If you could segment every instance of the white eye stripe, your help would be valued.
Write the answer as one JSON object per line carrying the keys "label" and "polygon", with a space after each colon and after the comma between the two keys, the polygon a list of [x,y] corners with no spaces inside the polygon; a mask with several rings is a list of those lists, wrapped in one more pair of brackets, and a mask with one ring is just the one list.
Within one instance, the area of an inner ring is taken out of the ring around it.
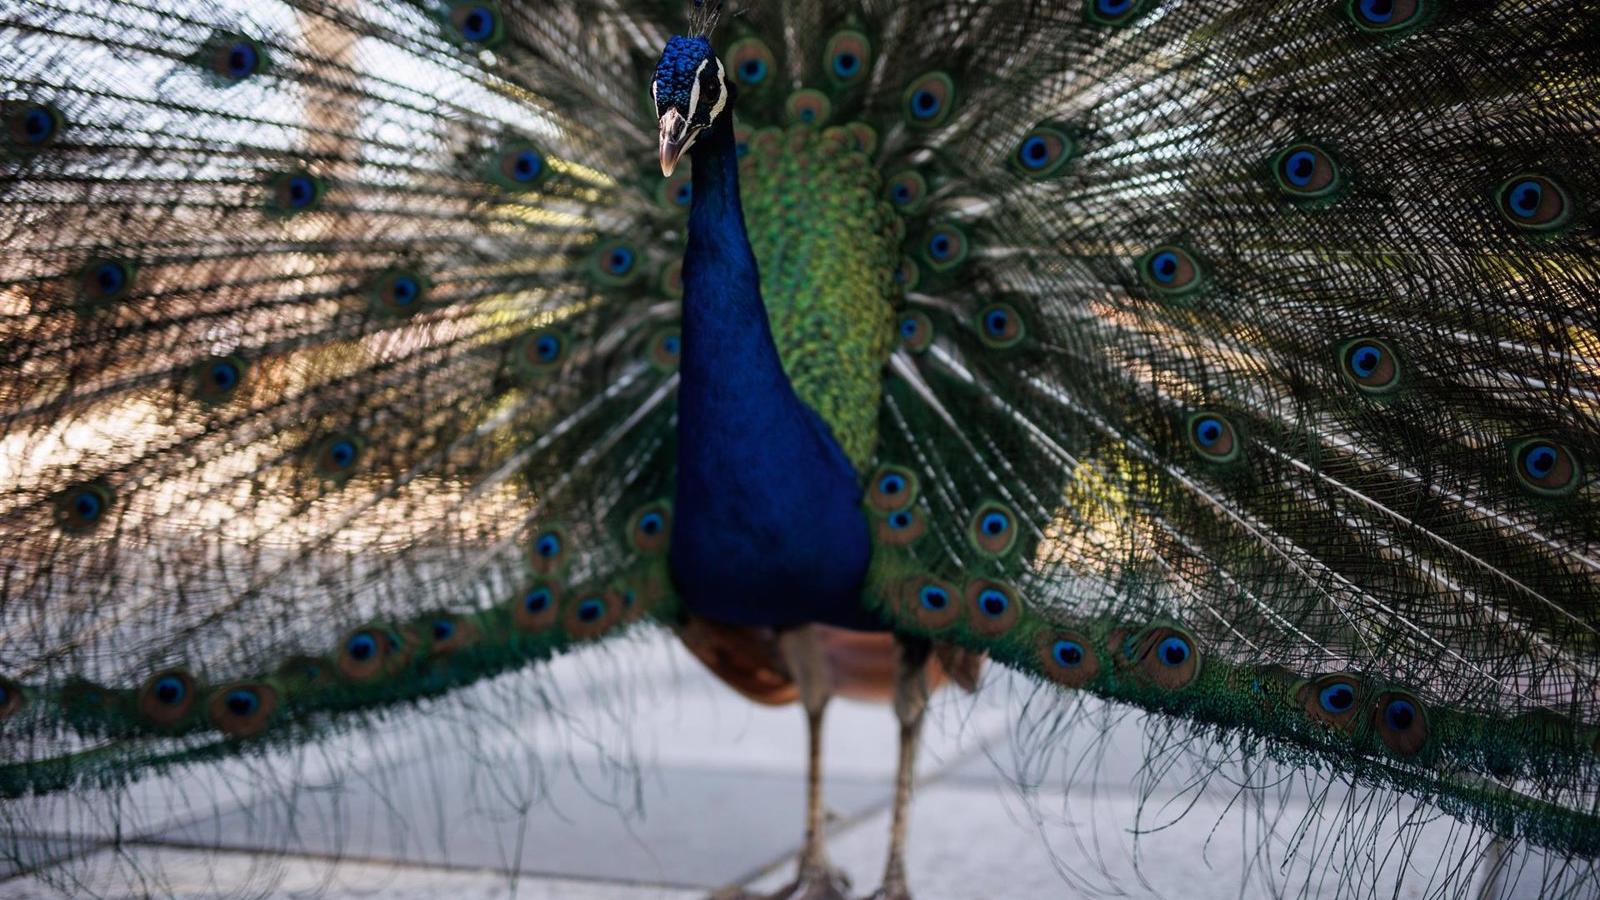
{"label": "white eye stripe", "polygon": [[726,85],[724,67],[719,57],[713,57],[717,65],[716,76],[718,88],[718,98],[711,112],[710,120],[714,120],[722,113],[728,97],[728,93]]}
{"label": "white eye stripe", "polygon": [[709,60],[703,60],[697,68],[694,76],[686,118],[691,124],[694,120],[700,97],[700,76],[706,67]]}

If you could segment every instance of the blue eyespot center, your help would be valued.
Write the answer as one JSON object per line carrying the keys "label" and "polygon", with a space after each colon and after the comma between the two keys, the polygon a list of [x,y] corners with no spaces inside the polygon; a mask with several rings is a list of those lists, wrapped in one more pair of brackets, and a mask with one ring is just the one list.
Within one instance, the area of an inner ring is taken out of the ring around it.
{"label": "blue eyespot center", "polygon": [[751,58],[742,63],[739,70],[741,78],[748,83],[755,84],[763,80],[769,72],[766,62],[759,58]]}
{"label": "blue eyespot center", "polygon": [[77,518],[85,522],[92,522],[98,519],[103,510],[103,503],[101,499],[95,492],[86,490],[75,495],[72,501],[72,509]]}
{"label": "blue eyespot center", "polygon": [[1343,714],[1352,708],[1356,699],[1355,691],[1351,685],[1341,682],[1329,685],[1321,689],[1318,696],[1319,704],[1324,711],[1336,715]]}
{"label": "blue eyespot center", "polygon": [[990,617],[999,617],[1006,612],[1010,604],[1009,598],[1002,592],[992,588],[981,591],[978,597],[978,605],[984,614]]}
{"label": "blue eyespot center", "polygon": [[553,558],[561,552],[561,541],[555,534],[545,534],[538,539],[535,545],[536,554],[544,558]]}
{"label": "blue eyespot center", "polygon": [[1308,150],[1299,150],[1286,157],[1283,164],[1284,176],[1290,183],[1298,187],[1306,187],[1311,183],[1316,167],[1316,155]]}
{"label": "blue eyespot center", "polygon": [[1067,640],[1057,640],[1052,647],[1052,656],[1057,664],[1065,668],[1075,668],[1082,664],[1085,655],[1083,647],[1078,642]]}
{"label": "blue eyespot center", "polygon": [[911,200],[912,192],[908,186],[902,183],[894,186],[891,193],[891,197],[895,203],[903,205]]}
{"label": "blue eyespot center", "polygon": [[336,441],[329,447],[328,456],[331,463],[337,468],[343,469],[348,467],[354,463],[357,453],[355,445],[349,439],[341,439]]}
{"label": "blue eyespot center", "polygon": [[224,704],[229,713],[240,718],[251,716],[259,709],[260,703],[259,697],[254,690],[246,689],[236,689],[229,692],[224,699]]}
{"label": "blue eyespot center", "polygon": [[663,339],[662,346],[663,351],[670,355],[679,355],[681,348],[680,336],[675,335],[669,335]]}
{"label": "blue eyespot center", "polygon": [[922,89],[914,92],[912,99],[912,114],[919,119],[929,119],[936,115],[941,105],[938,97],[932,91]]}
{"label": "blue eyespot center", "polygon": [[953,253],[953,243],[949,235],[941,232],[936,234],[930,239],[929,246],[930,256],[937,261],[947,260]]}
{"label": "blue eyespot center", "polygon": [[1512,212],[1520,218],[1533,218],[1539,210],[1542,202],[1544,191],[1542,185],[1533,180],[1524,180],[1514,185],[1509,192],[1510,200],[1509,204]]}
{"label": "blue eyespot center", "polygon": [[54,118],[43,108],[35,107],[24,114],[22,121],[22,129],[28,140],[34,143],[41,143],[53,134],[56,126]]}
{"label": "blue eyespot center", "polygon": [[949,605],[950,599],[948,592],[942,588],[934,585],[926,585],[919,591],[919,599],[922,606],[931,611],[942,611]]}
{"label": "blue eyespot center", "polygon": [[1221,421],[1213,417],[1204,417],[1195,425],[1195,437],[1202,447],[1209,448],[1214,447],[1222,439],[1225,430]]}
{"label": "blue eyespot center", "polygon": [[1020,149],[1019,156],[1022,163],[1026,168],[1036,170],[1044,167],[1049,158],[1049,148],[1045,139],[1036,135],[1028,138],[1024,141]]}
{"label": "blue eyespot center", "polygon": [[1539,444],[1532,447],[1523,454],[1523,467],[1526,474],[1536,480],[1543,479],[1549,476],[1556,466],[1558,459],[1558,454],[1554,447],[1546,444]]}
{"label": "blue eyespot center", "polygon": [[126,267],[116,262],[103,262],[96,266],[93,275],[95,289],[100,295],[109,297],[120,293],[127,284],[128,280],[128,273]]}
{"label": "blue eyespot center", "polygon": [[240,374],[237,366],[230,362],[224,361],[213,364],[208,372],[213,386],[220,391],[230,391],[239,383]]}
{"label": "blue eyespot center", "polygon": [[303,208],[309,205],[315,198],[316,191],[315,184],[309,176],[303,175],[295,175],[288,180],[286,189],[289,205],[294,208]]}
{"label": "blue eyespot center", "polygon": [[1107,16],[1118,16],[1126,13],[1132,8],[1136,0],[1097,0],[1096,8],[1100,14]]}
{"label": "blue eyespot center", "polygon": [[617,247],[608,255],[606,264],[608,271],[615,275],[625,275],[632,267],[634,260],[634,253],[626,247]]}
{"label": "blue eyespot center", "polygon": [[649,536],[653,536],[661,533],[664,527],[664,520],[661,514],[656,512],[649,512],[642,516],[638,526],[641,533]]}
{"label": "blue eyespot center", "polygon": [[166,705],[176,705],[182,701],[187,694],[187,690],[183,680],[175,676],[168,675],[158,679],[154,686],[153,693],[160,702]]}
{"label": "blue eyespot center", "polygon": [[420,293],[420,285],[415,279],[409,276],[400,276],[393,279],[390,288],[391,299],[398,305],[408,305],[416,299]]}
{"label": "blue eyespot center", "polygon": [[541,588],[529,592],[524,599],[524,607],[528,612],[537,614],[548,608],[551,603],[551,595],[548,589]]}
{"label": "blue eyespot center", "polygon": [[998,337],[1004,335],[1009,325],[1009,317],[1005,311],[996,309],[989,312],[984,319],[985,329],[990,335]]}
{"label": "blue eyespot center", "polygon": [[1351,367],[1356,375],[1363,378],[1370,377],[1377,369],[1382,360],[1382,351],[1373,345],[1363,345],[1356,348],[1351,357]]}
{"label": "blue eyespot center", "polygon": [[484,41],[492,36],[495,28],[495,16],[491,10],[482,6],[476,6],[467,10],[460,18],[460,29],[463,36],[472,41]]}
{"label": "blue eyespot center", "polygon": [[833,68],[836,75],[845,78],[854,76],[861,69],[861,59],[855,54],[848,51],[835,55],[833,62]]}
{"label": "blue eyespot center", "polygon": [[674,196],[674,201],[677,205],[684,206],[689,205],[692,199],[692,182],[685,181],[677,187]]}
{"label": "blue eyespot center", "polygon": [[259,55],[255,47],[245,41],[234,44],[228,48],[226,56],[226,73],[230,78],[241,79],[255,73],[259,60]]}
{"label": "blue eyespot center", "polygon": [[907,317],[901,320],[899,331],[902,337],[908,339],[916,336],[920,329],[918,321],[915,317]]}
{"label": "blue eyespot center", "polygon": [[559,355],[561,347],[559,339],[552,335],[547,334],[536,339],[535,350],[539,360],[546,363],[555,361]]}
{"label": "blue eyespot center", "polygon": [[361,632],[349,637],[346,646],[346,653],[352,659],[358,662],[365,662],[375,657],[378,651],[378,644],[375,638],[368,632]]}
{"label": "blue eyespot center", "polygon": [[449,619],[442,618],[432,621],[431,629],[434,640],[439,641],[444,641],[448,640],[454,636],[456,632],[456,626],[454,622]]}
{"label": "blue eyespot center", "polygon": [[599,620],[604,613],[605,609],[604,601],[598,598],[589,598],[580,603],[577,610],[578,619],[585,623],[592,623]]}
{"label": "blue eyespot center", "polygon": [[1387,705],[1384,712],[1384,721],[1391,730],[1401,732],[1409,730],[1416,721],[1417,713],[1415,706],[1409,701],[1402,699],[1393,699]]}
{"label": "blue eyespot center", "polygon": [[894,473],[890,473],[882,477],[879,482],[878,486],[880,493],[891,496],[896,495],[906,489],[906,482],[903,476]]}
{"label": "blue eyespot center", "polygon": [[544,165],[542,157],[533,150],[524,149],[516,153],[512,165],[513,178],[519,182],[527,182],[533,180],[543,171]]}
{"label": "blue eyespot center", "polygon": [[891,514],[888,519],[889,526],[896,530],[902,530],[909,527],[914,519],[909,511],[902,510],[898,512]]}
{"label": "blue eyespot center", "polygon": [[1188,641],[1181,637],[1171,636],[1162,641],[1157,648],[1157,657],[1161,663],[1169,667],[1177,667],[1182,665],[1190,658],[1191,650]]}
{"label": "blue eyespot center", "polygon": [[1377,24],[1387,23],[1393,17],[1394,11],[1394,0],[1361,0],[1359,7],[1360,15],[1368,21]]}
{"label": "blue eyespot center", "polygon": [[980,522],[980,529],[986,536],[998,536],[1003,534],[1009,529],[1009,518],[1003,513],[996,511],[985,514]]}
{"label": "blue eyespot center", "polygon": [[1171,251],[1164,251],[1151,258],[1149,265],[1150,273],[1159,283],[1170,284],[1176,279],[1179,268],[1179,259],[1176,253]]}

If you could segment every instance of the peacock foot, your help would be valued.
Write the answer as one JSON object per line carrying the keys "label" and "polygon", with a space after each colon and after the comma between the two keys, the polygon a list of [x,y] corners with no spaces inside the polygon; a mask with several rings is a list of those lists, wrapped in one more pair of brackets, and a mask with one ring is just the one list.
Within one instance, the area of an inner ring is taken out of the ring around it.
{"label": "peacock foot", "polygon": [[738,888],[726,889],[715,894],[708,900],[848,900],[850,884],[848,877],[839,870],[824,866],[804,866],[796,880],[790,884],[770,894],[758,894]]}

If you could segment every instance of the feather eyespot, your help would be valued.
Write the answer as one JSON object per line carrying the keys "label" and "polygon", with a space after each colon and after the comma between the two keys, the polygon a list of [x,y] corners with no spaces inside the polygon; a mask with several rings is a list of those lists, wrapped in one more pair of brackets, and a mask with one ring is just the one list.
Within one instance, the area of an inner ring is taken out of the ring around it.
{"label": "feather eyespot", "polygon": [[1538,438],[1521,441],[1513,445],[1511,454],[1515,473],[1525,487],[1537,494],[1552,497],[1565,496],[1575,491],[1581,482],[1583,472],[1581,464],[1565,446],[1547,439]]}
{"label": "feather eyespot", "polygon": [[967,584],[964,597],[968,610],[967,621],[974,631],[985,636],[993,637],[1006,633],[1020,618],[1022,604],[1012,589],[1005,585],[985,579],[978,579]]}
{"label": "feather eyespot", "polygon": [[1063,131],[1050,125],[1040,125],[1024,135],[1010,159],[1012,167],[1023,175],[1033,179],[1043,179],[1060,174],[1072,156],[1074,149],[1074,141]]}
{"label": "feather eyespot", "polygon": [[991,501],[980,506],[971,520],[968,531],[970,544],[981,554],[991,558],[1005,557],[1017,544],[1017,530],[1015,514],[1005,505]]}
{"label": "feather eyespot", "polygon": [[235,34],[218,34],[209,43],[208,64],[211,72],[227,84],[235,84],[261,73],[265,69],[266,53],[261,44],[253,39]]}
{"label": "feather eyespot", "polygon": [[885,187],[885,197],[897,210],[908,215],[914,214],[920,211],[926,201],[928,193],[928,184],[923,175],[914,170],[905,170],[891,177]]}
{"label": "feather eyespot", "polygon": [[1060,632],[1046,638],[1040,645],[1040,659],[1044,674],[1057,683],[1069,688],[1080,688],[1091,682],[1099,673],[1099,660],[1086,637],[1072,632]]}
{"label": "feather eyespot", "polygon": [[737,84],[744,87],[755,88],[765,84],[776,67],[775,56],[767,44],[758,38],[746,38],[733,43],[726,52],[728,68]]}
{"label": "feather eyespot", "polygon": [[245,363],[234,357],[214,357],[197,362],[191,369],[189,375],[190,392],[197,400],[213,404],[225,402],[235,394],[243,383],[245,374]]}
{"label": "feather eyespot", "polygon": [[540,574],[546,575],[559,571],[566,561],[567,542],[565,531],[558,527],[550,527],[536,535],[529,546],[529,562],[533,569]]}
{"label": "feather eyespot", "polygon": [[492,168],[488,173],[492,181],[509,191],[526,191],[537,187],[545,180],[550,171],[547,159],[537,147],[524,141],[502,147],[494,159]]}
{"label": "feather eyespot", "polygon": [[1392,393],[1399,388],[1401,383],[1399,360],[1389,345],[1379,339],[1363,338],[1348,342],[1340,348],[1339,357],[1341,372],[1347,381],[1363,393],[1381,395]]}
{"label": "feather eyespot", "polygon": [[54,142],[59,136],[65,125],[65,120],[61,113],[49,104],[35,103],[19,103],[6,110],[5,126],[12,148],[27,151],[38,150]]}
{"label": "feather eyespot", "polygon": [[1013,306],[997,302],[984,307],[977,315],[979,339],[987,346],[997,349],[1009,348],[1018,344],[1025,335],[1025,328],[1021,317]]}
{"label": "feather eyespot", "polygon": [[651,339],[649,345],[649,355],[651,364],[659,371],[664,373],[674,371],[679,365],[682,349],[682,339],[680,331],[676,328],[670,328],[656,333]]}
{"label": "feather eyespot", "polygon": [[926,531],[926,521],[921,511],[914,506],[889,513],[877,524],[876,532],[878,541],[883,544],[891,546],[907,546],[920,539]]}
{"label": "feather eyespot", "polygon": [[1177,690],[1190,684],[1198,674],[1200,667],[1200,655],[1194,639],[1185,632],[1171,626],[1154,626],[1127,641],[1124,647],[1125,659],[1142,678],[1160,687],[1170,690]]}
{"label": "feather eyespot", "polygon": [[957,226],[947,223],[931,230],[923,242],[922,256],[927,265],[936,272],[948,272],[960,266],[968,256],[968,242],[965,233]]}
{"label": "feather eyespot", "polygon": [[953,110],[956,97],[956,89],[953,79],[944,72],[934,71],[921,76],[911,82],[904,91],[903,102],[907,118],[912,127],[931,128],[944,124],[949,118]]}
{"label": "feather eyespot", "polygon": [[632,245],[623,241],[608,241],[600,243],[592,257],[591,269],[597,281],[606,286],[622,286],[632,282],[640,270],[638,254]]}
{"label": "feather eyespot", "polygon": [[1294,199],[1315,199],[1329,196],[1340,188],[1339,170],[1331,156],[1319,147],[1308,143],[1300,143],[1289,146],[1275,156],[1272,165],[1274,175],[1280,189]]}
{"label": "feather eyespot", "polygon": [[1500,186],[1496,196],[1497,206],[1504,218],[1516,227],[1533,232],[1547,232],[1561,228],[1570,219],[1571,203],[1564,189],[1554,181],[1542,175],[1524,174],[1509,179]]}
{"label": "feather eyespot", "polygon": [[1380,739],[1389,750],[1398,756],[1407,757],[1414,756],[1421,752],[1428,742],[1429,730],[1425,709],[1419,700],[1407,693],[1399,691],[1388,691],[1378,694],[1372,705],[1373,725]]}
{"label": "feather eyespot", "polygon": [[555,624],[559,613],[560,591],[556,584],[542,583],[531,586],[518,595],[511,604],[513,623],[521,631],[528,633],[543,632]]}
{"label": "feather eyespot", "polygon": [[688,165],[680,165],[669,178],[663,180],[657,190],[658,201],[665,207],[675,210],[686,210],[690,208],[693,199],[692,170]]}
{"label": "feather eyespot", "polygon": [[898,338],[903,346],[912,353],[921,353],[931,345],[934,335],[932,321],[924,312],[908,312],[901,315],[897,327]]}
{"label": "feather eyespot", "polygon": [[962,617],[962,609],[954,589],[945,582],[925,577],[915,576],[901,582],[899,590],[899,611],[903,620],[925,631],[936,632],[952,626]]}
{"label": "feather eyespot", "polygon": [[481,2],[468,2],[456,3],[451,6],[448,13],[448,19],[460,37],[470,43],[491,46],[500,42],[504,37],[504,24],[497,4]]}
{"label": "feather eyespot", "polygon": [[429,636],[428,653],[435,657],[450,655],[463,648],[476,642],[479,635],[477,628],[468,620],[451,614],[439,614],[424,620],[425,632]]}
{"label": "feather eyespot", "polygon": [[321,179],[304,171],[295,170],[274,175],[269,182],[268,210],[281,215],[292,215],[317,209],[320,205],[327,185]]}
{"label": "feather eyespot", "polygon": [[218,689],[211,694],[207,709],[209,719],[218,730],[231,737],[247,737],[262,733],[270,723],[278,704],[277,691],[269,685],[261,683],[239,683]]}
{"label": "feather eyespot", "polygon": [[583,594],[566,610],[563,620],[563,628],[572,637],[582,640],[598,637],[619,621],[625,611],[621,597],[614,592]]}
{"label": "feather eyespot", "polygon": [[520,339],[517,350],[513,358],[515,367],[523,374],[535,378],[546,377],[560,367],[565,358],[567,350],[567,339],[561,332],[547,328],[529,333]]}
{"label": "feather eyespot", "polygon": [[353,474],[361,458],[364,448],[363,442],[355,436],[346,434],[334,434],[325,438],[318,444],[314,453],[314,465],[318,474],[330,480],[341,481]]}
{"label": "feather eyespot", "polygon": [[1210,412],[1201,412],[1189,416],[1186,430],[1191,447],[1205,459],[1215,462],[1231,462],[1239,457],[1241,449],[1235,430],[1230,422],[1221,415]]}
{"label": "feather eyespot", "polygon": [[887,513],[908,508],[916,498],[918,489],[918,481],[916,475],[909,470],[898,466],[883,465],[872,476],[866,500],[872,509],[880,513]]}
{"label": "feather eyespot", "polygon": [[683,292],[682,267],[682,259],[678,258],[671,261],[661,268],[657,281],[660,292],[669,299],[681,299]]}
{"label": "feather eyespot", "polygon": [[116,499],[110,488],[100,483],[88,483],[71,487],[56,496],[56,519],[61,528],[70,533],[85,534],[99,527],[108,516]]}
{"label": "feather eyespot", "polygon": [[870,157],[877,151],[879,138],[877,130],[872,126],[864,122],[857,121],[846,124],[845,128],[852,138],[851,148]]}
{"label": "feather eyespot", "polygon": [[147,720],[163,727],[175,725],[187,717],[194,706],[195,685],[192,678],[183,671],[171,670],[157,675],[149,680],[141,690],[138,700],[139,713]]}
{"label": "feather eyespot", "polygon": [[1186,294],[1198,288],[1203,280],[1200,267],[1192,255],[1181,247],[1169,245],[1155,248],[1140,259],[1138,268],[1140,276],[1146,285],[1160,294],[1175,296]]}
{"label": "feather eyespot", "polygon": [[401,269],[388,269],[371,279],[367,292],[370,304],[377,311],[394,316],[408,316],[418,311],[426,298],[430,283],[419,274]]}
{"label": "feather eyespot", "polygon": [[83,299],[90,304],[108,303],[123,298],[131,291],[136,271],[132,264],[120,259],[98,258],[89,261],[82,271],[80,279],[80,291]]}
{"label": "feather eyespot", "polygon": [[920,268],[908,257],[903,257],[893,274],[893,283],[903,291],[908,293],[914,291],[920,283]]}
{"label": "feather eyespot", "polygon": [[813,89],[802,89],[791,94],[784,105],[788,121],[804,125],[819,126],[826,122],[831,115],[832,105],[828,97],[820,91]]}
{"label": "feather eyespot", "polygon": [[631,524],[628,536],[630,544],[641,554],[652,555],[662,553],[669,547],[671,527],[671,509],[663,500],[649,504],[637,511],[630,519]]}
{"label": "feather eyespot", "polygon": [[1425,0],[1347,0],[1347,14],[1357,27],[1367,32],[1392,32],[1406,28],[1416,23],[1423,17]]}
{"label": "feather eyespot", "polygon": [[844,30],[834,34],[825,45],[823,57],[824,68],[830,78],[837,84],[848,85],[860,82],[870,71],[872,59],[871,44],[864,33],[854,30]]}
{"label": "feather eyespot", "polygon": [[1086,17],[1092,22],[1103,25],[1119,26],[1126,24],[1139,15],[1144,4],[1144,0],[1086,0],[1085,7]]}
{"label": "feather eyespot", "polygon": [[1298,693],[1298,700],[1305,713],[1314,721],[1333,726],[1347,732],[1354,729],[1365,692],[1361,682],[1353,676],[1341,672],[1320,677],[1301,686]]}
{"label": "feather eyespot", "polygon": [[368,681],[385,673],[387,657],[391,648],[388,636],[378,629],[364,628],[347,635],[341,647],[336,666],[339,672],[347,679],[358,682]]}

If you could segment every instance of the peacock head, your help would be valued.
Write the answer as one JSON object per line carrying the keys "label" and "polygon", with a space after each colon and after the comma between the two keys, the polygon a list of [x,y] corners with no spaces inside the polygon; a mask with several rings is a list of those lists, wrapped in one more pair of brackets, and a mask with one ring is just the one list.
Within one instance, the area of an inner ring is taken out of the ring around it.
{"label": "peacock head", "polygon": [[663,175],[670,176],[684,153],[688,152],[699,135],[724,113],[732,96],[723,65],[712,49],[706,36],[674,36],[668,42],[656,69],[651,85],[660,127],[660,162]]}

